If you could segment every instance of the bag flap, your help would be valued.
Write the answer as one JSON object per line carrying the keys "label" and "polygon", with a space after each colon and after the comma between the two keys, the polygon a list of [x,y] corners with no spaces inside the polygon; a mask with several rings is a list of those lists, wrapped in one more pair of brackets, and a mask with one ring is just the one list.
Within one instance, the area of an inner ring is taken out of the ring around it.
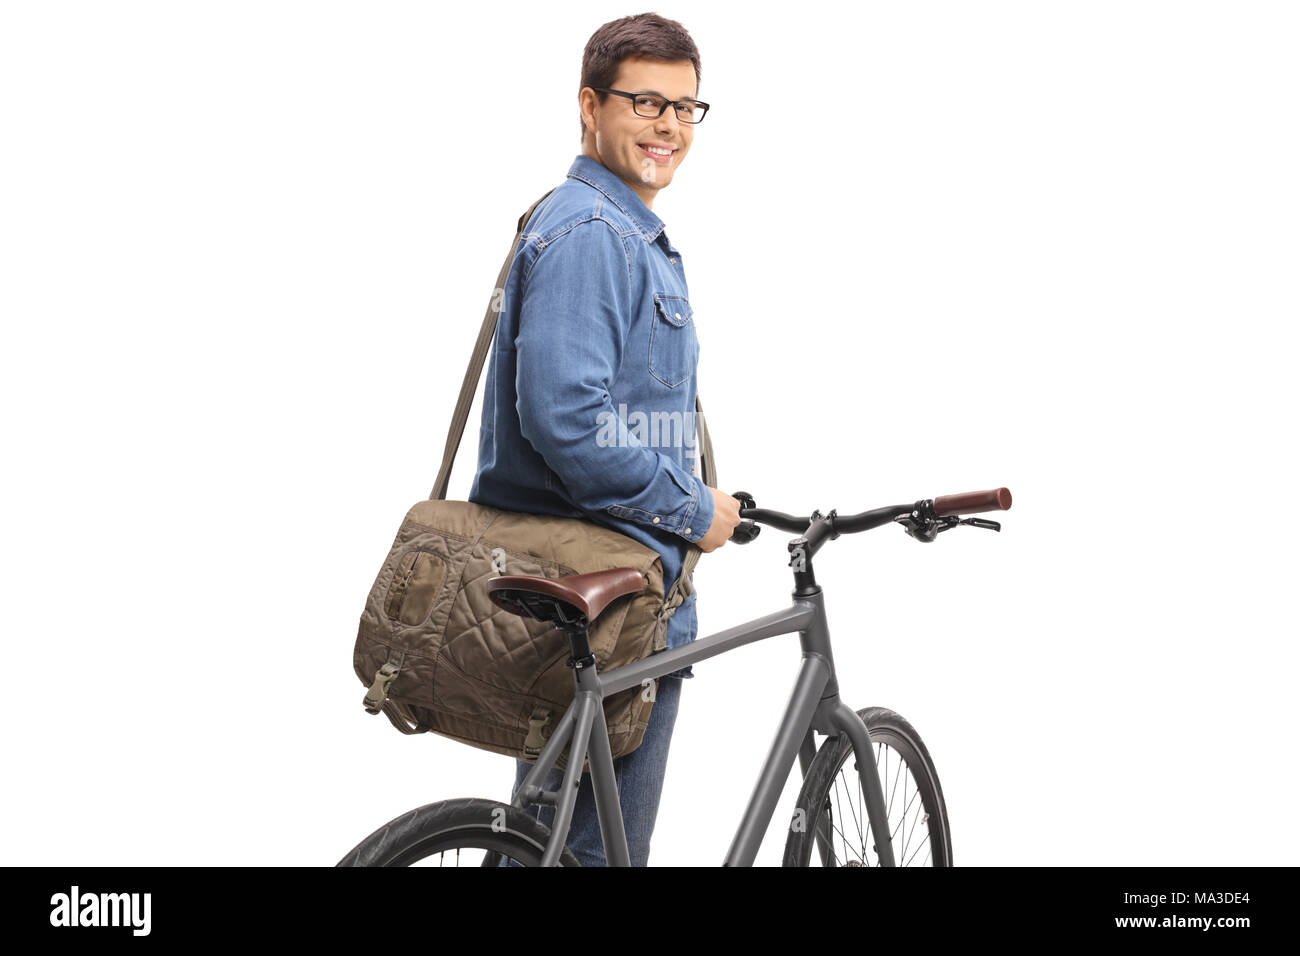
{"label": "bag flap", "polygon": [[628,536],[583,519],[519,513],[468,502],[428,499],[417,502],[407,513],[407,521],[441,532],[473,540],[481,536],[483,544],[500,546],[513,552],[529,554],[543,562],[563,565],[580,574],[620,567],[633,567],[645,573],[662,575],[661,556],[657,551]]}

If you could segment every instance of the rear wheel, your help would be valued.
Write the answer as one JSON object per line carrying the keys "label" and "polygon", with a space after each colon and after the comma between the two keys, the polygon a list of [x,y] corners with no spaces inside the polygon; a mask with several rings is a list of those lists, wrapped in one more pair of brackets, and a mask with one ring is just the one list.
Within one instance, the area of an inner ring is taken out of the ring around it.
{"label": "rear wheel", "polygon": [[[866,725],[883,791],[896,866],[952,866],[952,854],[949,827],[940,782],[929,754],[915,729],[898,714],[885,708],[873,707],[857,711]],[[786,846],[783,866],[809,866],[815,847],[822,866],[880,866],[851,743],[844,733],[825,739],[812,763],[801,789]]]}
{"label": "rear wheel", "polygon": [[[498,866],[503,858],[516,866],[540,866],[551,830],[524,810],[486,799],[466,798],[428,804],[394,819],[362,841],[338,863],[338,867],[449,866]],[[565,847],[558,862],[564,866],[580,866],[572,851]]]}

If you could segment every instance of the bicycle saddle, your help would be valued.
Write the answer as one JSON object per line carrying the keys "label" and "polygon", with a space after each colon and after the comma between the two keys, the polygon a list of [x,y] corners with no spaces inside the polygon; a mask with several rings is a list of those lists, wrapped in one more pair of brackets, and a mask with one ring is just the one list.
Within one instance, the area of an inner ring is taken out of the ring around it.
{"label": "bicycle saddle", "polygon": [[494,603],[512,613],[550,622],[563,629],[585,628],[616,598],[642,590],[647,584],[641,572],[633,568],[619,568],[552,579],[538,576],[504,575],[489,579],[488,594]]}

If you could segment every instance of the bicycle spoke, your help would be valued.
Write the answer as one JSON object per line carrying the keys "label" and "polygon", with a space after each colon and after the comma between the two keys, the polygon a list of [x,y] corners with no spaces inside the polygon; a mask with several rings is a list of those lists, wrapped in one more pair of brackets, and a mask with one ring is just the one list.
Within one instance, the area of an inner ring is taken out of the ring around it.
{"label": "bicycle spoke", "polygon": [[914,801],[919,794],[919,789],[916,794],[914,794],[912,799],[904,809],[898,824],[891,835],[891,842],[896,838],[899,830],[906,819],[907,810],[910,809],[911,802]]}
{"label": "bicycle spoke", "polygon": [[[840,820],[844,820],[844,815],[840,806],[840,799],[838,786],[834,786],[834,790],[837,809],[839,809],[838,815]],[[831,824],[833,829],[838,830],[839,828],[835,826],[835,818],[832,816]],[[844,837],[841,831],[841,835],[845,843],[845,849],[847,853],[847,837]]]}
{"label": "bicycle spoke", "polygon": [[[890,841],[896,848],[895,859],[898,866],[930,865],[930,837],[928,825],[919,827],[928,819],[920,789],[906,762],[897,751],[891,756],[886,744],[877,744],[876,766],[878,774],[883,765],[883,781],[886,794],[886,819],[890,824]],[[831,835],[840,839],[842,851],[839,855],[845,862],[853,860],[863,865],[881,865],[878,850],[871,841],[872,828],[865,804],[865,793],[860,774],[855,768],[852,772],[856,785],[856,801],[847,793],[850,751],[831,785],[834,807],[828,799],[825,811],[830,817]],[[856,843],[840,824],[847,819],[852,819],[857,838]],[[876,856],[875,862],[868,863],[868,849]]]}
{"label": "bicycle spoke", "polygon": [[[843,833],[843,832],[839,827],[835,826],[834,819],[831,822],[832,829],[839,834],[844,841],[846,850],[849,849],[849,845],[847,837]],[[859,862],[865,862],[861,856],[855,854]]]}
{"label": "bicycle spoke", "polygon": [[[860,840],[865,840],[862,824],[862,818],[857,815],[852,813],[853,809],[852,801],[850,799],[850,813],[853,817],[854,821]],[[837,777],[834,784],[838,794],[839,784],[839,777]]]}
{"label": "bicycle spoke", "polygon": [[[857,830],[860,848],[865,852],[865,843],[860,822],[854,817],[855,830]],[[833,785],[836,791],[837,803],[840,804],[839,783],[838,775]],[[840,815],[840,819],[843,820],[845,816],[841,808]],[[846,851],[848,850],[848,839],[845,835]],[[861,859],[861,855],[856,853],[854,855]],[[852,803],[850,800],[850,812],[852,809]],[[853,816],[851,811],[849,816]]]}
{"label": "bicycle spoke", "polygon": [[[919,783],[901,752],[882,742],[876,744],[876,770],[885,798],[885,820],[889,827],[889,837],[897,866],[933,866],[930,815]],[[830,827],[829,840],[839,840],[840,852],[830,861],[831,865],[857,865],[882,866],[879,850],[872,841],[873,828],[866,806],[865,790],[860,771],[849,761],[854,752],[850,750],[845,756],[835,777],[831,780],[823,810]],[[849,773],[856,782],[856,800],[850,788]],[[853,827],[847,827],[851,818]],[[851,839],[855,830],[857,839]]]}
{"label": "bicycle spoke", "polygon": [[[828,795],[824,802],[819,815],[815,820],[813,826],[813,838],[820,849],[823,836],[827,845],[825,854],[829,859],[824,860],[824,865],[833,866],[837,858],[834,843],[835,832],[834,815]],[[824,822],[830,824],[829,832],[824,827]]]}
{"label": "bicycle spoke", "polygon": [[[861,819],[865,820],[867,824],[867,833],[870,833],[870,822],[863,803],[864,797],[860,774],[858,780],[859,812]],[[864,853],[865,851],[865,836],[864,838]]]}
{"label": "bicycle spoke", "polygon": [[[835,818],[831,818],[831,828],[840,834],[840,838],[844,844],[844,853],[841,853],[841,858],[848,858],[851,853],[861,861],[862,856],[855,850],[850,842],[848,834],[835,825]],[[844,819],[844,813],[840,812],[840,819]]]}
{"label": "bicycle spoke", "polygon": [[[910,845],[911,835],[915,827],[915,819],[912,826],[903,829],[903,845],[899,856],[903,858],[907,858],[907,852]],[[902,818],[905,823],[907,816],[913,802],[919,795],[919,790],[917,790],[902,811]],[[904,793],[906,796],[907,781],[911,780],[910,771],[904,783]],[[915,781],[911,782],[915,785]]]}
{"label": "bicycle spoke", "polygon": [[926,848],[930,844],[928,839],[923,842],[924,843],[918,845],[917,849],[913,852],[912,857],[908,858],[907,862],[902,865],[908,866],[911,865],[911,859],[915,858],[922,848]]}
{"label": "bicycle spoke", "polygon": [[[895,776],[888,801],[886,814],[888,819],[892,818],[892,810],[894,803],[894,797],[896,793],[898,780],[901,775]],[[889,751],[886,751],[886,773],[888,773],[888,765],[889,761],[888,756]]]}
{"label": "bicycle spoke", "polygon": [[[832,840],[832,852],[834,851],[833,838],[837,834],[843,843],[844,853],[838,854],[838,858],[847,859],[850,854],[861,863],[865,863],[862,854],[853,849],[848,836],[836,823],[835,814],[831,809],[828,804],[825,812],[829,815],[832,832],[829,836]],[[837,806],[840,806],[839,819],[844,819],[840,789],[840,783],[838,775],[832,782],[832,788]],[[865,853],[865,843],[861,833],[862,828],[858,827],[859,838],[861,842],[861,847]],[[814,826],[820,826],[820,820]]]}
{"label": "bicycle spoke", "polygon": [[[916,826],[921,820],[922,813],[918,812],[914,818],[912,824],[905,836],[903,853],[906,855],[907,849],[911,842],[912,835],[916,830]],[[919,797],[919,789],[915,795]],[[921,806],[921,812],[925,808]],[[927,836],[928,834],[928,826],[927,828]]]}

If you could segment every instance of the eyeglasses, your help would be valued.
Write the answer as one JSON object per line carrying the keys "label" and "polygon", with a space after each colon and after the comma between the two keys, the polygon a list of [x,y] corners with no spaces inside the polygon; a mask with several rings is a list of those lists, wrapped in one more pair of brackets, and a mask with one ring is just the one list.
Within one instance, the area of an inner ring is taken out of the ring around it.
{"label": "eyeglasses", "polygon": [[690,124],[697,124],[702,121],[710,105],[694,99],[669,100],[659,95],[651,93],[635,93],[605,88],[592,88],[598,92],[604,92],[626,97],[632,100],[634,112],[638,115],[649,118],[659,118],[669,105],[673,106],[677,120]]}

